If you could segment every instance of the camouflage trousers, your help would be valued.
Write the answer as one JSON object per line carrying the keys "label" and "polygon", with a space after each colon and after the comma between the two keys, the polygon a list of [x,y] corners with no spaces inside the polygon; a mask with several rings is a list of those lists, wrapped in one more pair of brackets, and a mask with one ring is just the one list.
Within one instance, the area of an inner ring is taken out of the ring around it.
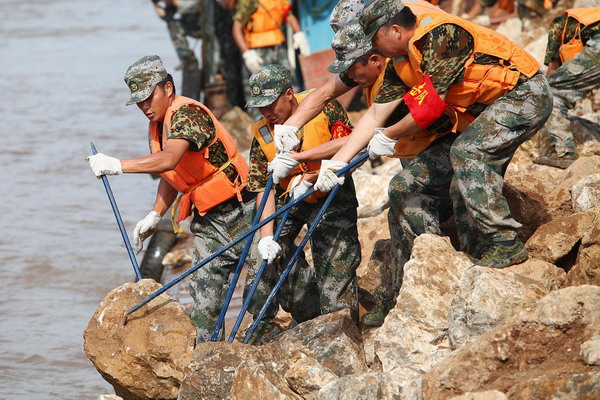
{"label": "camouflage trousers", "polygon": [[[456,138],[455,134],[449,134],[438,139],[413,159],[390,181],[388,191],[390,202],[390,209],[388,213],[388,221],[392,243],[396,251],[396,263],[400,271],[396,276],[401,280],[403,266],[410,258],[413,242],[416,237],[424,233],[441,234],[440,224],[452,211],[449,189],[453,176],[453,171],[449,157],[451,145]],[[394,290],[399,290],[399,281],[394,283]]]}
{"label": "camouflage trousers", "polygon": [[[361,260],[361,252],[357,229],[357,204],[353,181],[348,177],[318,224],[310,240],[314,269],[310,268],[302,251],[298,259],[275,298],[277,302],[270,305],[263,320],[272,320],[276,313],[278,304],[292,315],[296,321],[302,322],[323,314],[349,308],[354,318],[358,320],[358,291],[356,270]],[[288,264],[297,247],[294,243],[304,225],[312,223],[324,202],[324,198],[314,204],[303,202],[293,209],[285,223],[278,241],[282,251],[272,264],[268,265],[253,296],[249,310],[255,316],[259,313],[267,298],[272,291],[279,277]],[[246,290],[249,288],[256,274],[256,269],[252,269],[248,274]]]}
{"label": "camouflage trousers", "polygon": [[[292,80],[293,87],[296,92],[298,91],[298,85],[295,73],[292,69],[287,53],[287,46],[285,42],[278,45],[256,48],[253,49],[263,61],[262,65],[277,64],[281,65],[290,71]],[[249,79],[252,74],[245,64],[242,66],[242,82],[244,86],[244,95],[247,102],[251,97],[251,89],[248,84]],[[251,107],[246,110],[256,121],[261,115],[257,108]]]}
{"label": "camouflage trousers", "polygon": [[476,232],[481,236],[481,240],[494,241],[512,240],[516,238],[516,231],[521,225],[511,217],[507,200],[502,194],[504,173],[517,148],[539,130],[547,120],[552,110],[552,99],[548,82],[542,74],[538,73],[489,105],[457,138],[451,146],[450,159],[455,174],[451,185],[450,192],[453,203],[458,235],[464,250],[476,257],[480,256],[481,250],[473,240],[469,233]]}
{"label": "camouflage trousers", "polygon": [[576,101],[581,99],[593,90],[600,87],[600,31],[587,42],[584,50],[572,59],[567,61],[548,78],[552,91],[554,102],[552,113],[546,124],[546,128],[540,132],[542,135],[541,140],[545,145],[545,152],[556,152],[557,156],[562,156],[567,152],[573,152],[575,148],[575,142],[571,131],[568,111],[574,107]]}
{"label": "camouflage trousers", "polygon": [[515,230],[521,225],[511,218],[507,201],[502,194],[503,176],[507,166],[518,146],[532,136],[546,122],[552,106],[548,83],[543,75],[538,74],[492,103],[463,133],[457,136],[450,134],[440,138],[416,157],[398,174],[390,181],[389,194],[391,205],[388,217],[392,242],[397,251],[396,256],[400,279],[403,266],[410,256],[414,239],[424,233],[441,234],[440,224],[450,213],[454,213],[461,250],[478,258],[494,240],[513,240],[516,236]]}
{"label": "camouflage trousers", "polygon": [[[193,301],[191,317],[197,329],[197,342],[205,342],[210,340],[221,310],[225,295],[228,289],[231,276],[234,272],[244,247],[245,241],[241,242],[227,250],[220,256],[201,268],[191,275],[189,288]],[[208,257],[250,228],[255,201],[251,200],[240,203],[234,198],[209,211],[206,215],[201,216],[195,211],[193,220],[190,226],[191,231],[195,235],[193,259],[194,264]],[[220,339],[224,338],[222,329]]]}

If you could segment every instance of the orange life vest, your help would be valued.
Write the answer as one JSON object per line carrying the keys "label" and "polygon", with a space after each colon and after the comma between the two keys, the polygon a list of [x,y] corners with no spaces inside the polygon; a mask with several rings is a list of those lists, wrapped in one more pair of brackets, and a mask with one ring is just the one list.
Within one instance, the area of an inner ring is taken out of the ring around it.
{"label": "orange life vest", "polygon": [[[329,121],[323,111],[301,128],[298,135],[301,141],[301,151],[307,150],[332,140],[332,134],[329,129]],[[268,161],[272,161],[277,153],[273,139],[273,132],[267,120],[263,118],[251,127],[251,131],[258,142]],[[288,177],[280,180],[279,185],[287,191],[291,191],[290,183],[293,177],[297,175],[318,171],[321,164],[320,160],[299,165],[292,171]],[[303,200],[314,204],[318,198],[324,197],[327,193],[315,192]],[[299,103],[311,92],[307,91],[293,95]]]}
{"label": "orange life vest", "polygon": [[[151,122],[149,126],[149,134],[151,153],[161,152],[165,145],[171,128],[171,117],[182,106],[189,104],[197,105],[209,115],[216,129],[215,139],[205,148],[199,152],[188,150],[173,170],[161,173],[161,177],[182,194],[173,208],[173,216],[176,212],[177,204],[179,204],[179,210],[176,221],[177,223],[191,215],[191,209],[192,203],[201,215],[205,215],[212,208],[236,196],[242,201],[241,193],[247,184],[248,166],[246,162],[239,152],[232,137],[208,109],[204,105],[193,99],[177,95],[167,110],[163,122],[162,139],[158,122]],[[223,144],[229,157],[228,161],[218,168],[209,162],[208,157],[210,148],[218,139]],[[223,170],[231,164],[239,174],[236,182],[231,182]]]}
{"label": "orange life vest", "polygon": [[475,64],[473,53],[465,65],[464,81],[450,86],[444,101],[457,111],[463,112],[474,103],[489,104],[507,93],[516,86],[521,73],[528,77],[532,77],[539,69],[539,63],[530,54],[502,35],[494,31],[458,17],[447,14],[432,14],[417,15],[417,28],[409,42],[409,60],[412,66],[418,74],[422,75],[421,65],[422,55],[415,45],[417,41],[433,29],[443,24],[452,24],[460,26],[472,35],[474,42],[474,52],[486,54],[499,58],[505,65],[485,65]]}
{"label": "orange life vest", "polygon": [[580,33],[580,25],[577,26],[574,37],[567,43],[565,43],[565,36],[568,20],[568,18],[574,18],[581,24],[587,26],[600,21],[600,8],[581,8],[577,9],[570,9],[565,11],[562,15],[567,15],[562,35],[561,45],[559,49],[559,53],[562,64],[571,59],[581,52],[584,48]]}
{"label": "orange life vest", "polygon": [[290,4],[284,0],[258,0],[258,9],[250,18],[250,20],[244,29],[244,33],[247,45],[250,49],[277,45],[284,42],[285,38],[281,30],[282,25],[290,8]]}

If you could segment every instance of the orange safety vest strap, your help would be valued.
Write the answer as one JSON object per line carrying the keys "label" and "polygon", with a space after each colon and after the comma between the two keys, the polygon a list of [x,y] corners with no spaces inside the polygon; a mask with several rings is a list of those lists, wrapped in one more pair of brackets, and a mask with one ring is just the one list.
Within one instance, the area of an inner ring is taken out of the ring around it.
{"label": "orange safety vest strap", "polygon": [[[171,220],[174,232],[178,234],[183,233],[184,228],[179,227],[178,223],[187,217],[181,218],[177,211],[181,202],[182,204],[182,209],[186,209],[191,208],[191,192],[214,176],[215,174],[220,173],[225,170],[228,166],[232,164],[234,158],[240,155],[236,147],[236,152],[233,157],[229,159],[217,170],[213,172],[213,174],[208,176],[177,197],[172,207],[172,211]],[[237,198],[241,203],[242,199],[241,188],[236,185],[237,193]],[[240,179],[239,174],[237,179]]]}

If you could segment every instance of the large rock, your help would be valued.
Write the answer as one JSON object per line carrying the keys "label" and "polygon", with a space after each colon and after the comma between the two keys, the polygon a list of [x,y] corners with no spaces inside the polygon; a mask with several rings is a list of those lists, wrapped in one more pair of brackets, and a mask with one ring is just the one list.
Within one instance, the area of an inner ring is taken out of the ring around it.
{"label": "large rock", "polygon": [[498,325],[502,320],[513,315],[520,310],[533,304],[539,299],[558,287],[565,281],[566,274],[563,270],[543,261],[531,259],[524,263],[502,270],[476,266],[468,270],[459,282],[456,294],[452,300],[448,318],[448,330],[451,347],[456,348]]}
{"label": "large rock", "polygon": [[429,400],[446,399],[469,392],[497,390],[513,399],[597,399],[600,394],[600,367],[586,364],[580,352],[583,344],[590,340],[597,340],[600,333],[600,287],[590,286],[579,286],[554,291],[537,302],[535,306],[511,317],[492,330],[483,334],[473,342],[463,346],[431,369],[426,375],[424,385],[424,397]]}
{"label": "large rock", "polygon": [[320,316],[314,319],[302,323],[290,330],[284,332],[277,337],[277,342],[290,344],[295,343],[302,345],[312,352],[320,363],[338,376],[342,376],[366,371],[367,367],[360,334],[351,317],[348,308],[340,311]]}
{"label": "large rock", "polygon": [[600,286],[600,218],[596,218],[595,222],[591,228],[582,237],[581,242],[577,256],[575,265],[568,271],[566,285],[571,286],[587,284]]}
{"label": "large rock", "polygon": [[569,253],[576,253],[578,249],[577,247],[586,233],[590,231],[597,222],[599,214],[595,212],[582,212],[563,218],[553,220],[546,224],[539,227],[534,234],[527,242],[527,246],[530,251],[531,256],[554,264],[562,267],[568,270],[574,263],[575,257]]}
{"label": "large rock", "polygon": [[150,279],[145,279],[135,283],[128,283],[111,291],[101,303],[89,323],[84,333],[84,349],[88,357],[101,374],[114,388],[117,395],[129,400],[156,399],[172,399],[177,398],[179,388],[184,376],[184,370],[191,360],[196,336],[196,330],[190,319],[178,303],[167,294],[163,293],[148,304],[128,317],[126,313],[130,308],[163,286]]}
{"label": "large rock", "polygon": [[338,380],[322,388],[318,393],[315,399],[322,400],[361,400],[384,399],[395,399],[418,400],[422,400],[421,389],[423,377],[422,373],[409,368],[399,368],[395,370],[387,373],[383,372],[371,372],[355,375],[349,375]]}
{"label": "large rock", "polygon": [[256,398],[297,399],[302,398],[289,387],[284,377],[285,373],[293,363],[302,357],[313,357],[310,353],[300,345],[273,343],[258,347],[236,343],[216,342],[198,343],[193,354],[193,359],[186,371],[186,375],[180,389],[179,400],[215,400]]}
{"label": "large rock", "polygon": [[571,190],[574,185],[583,178],[591,175],[600,173],[600,156],[597,155],[589,157],[581,157],[565,170],[561,184],[561,185],[569,190]]}
{"label": "large rock", "polygon": [[466,270],[473,265],[468,256],[455,250],[451,245],[449,239],[430,234],[425,234],[415,238],[411,258],[404,266],[403,285],[397,298],[396,306],[388,315],[383,325],[377,333],[374,343],[377,355],[385,372],[404,366],[411,366],[423,371],[429,370],[430,366],[449,353],[448,331],[448,311],[455,292],[454,287],[462,277]]}
{"label": "large rock", "polygon": [[586,177],[577,182],[572,188],[572,199],[573,209],[577,212],[590,210],[591,209],[600,207],[600,174],[594,174]]}

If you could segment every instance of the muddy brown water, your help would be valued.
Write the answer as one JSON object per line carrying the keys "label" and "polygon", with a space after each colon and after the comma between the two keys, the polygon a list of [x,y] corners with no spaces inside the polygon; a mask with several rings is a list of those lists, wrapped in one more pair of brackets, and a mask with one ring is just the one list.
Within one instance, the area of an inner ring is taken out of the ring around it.
{"label": "muddy brown water", "polygon": [[[127,66],[145,54],[160,54],[169,70],[174,70],[177,61],[163,21],[158,20],[148,0],[110,0],[87,2],[72,0],[0,0],[0,61],[1,167],[0,256],[0,376],[0,399],[95,399],[99,394],[112,393],[112,388],[104,381],[84,354],[82,334],[99,303],[110,290],[135,277],[101,181],[93,176],[84,157],[90,153],[89,141],[93,141],[100,152],[119,157],[143,155],[148,153],[145,116],[135,107],[125,107],[128,91],[122,79]],[[153,204],[157,182],[144,174],[109,178],[129,235],[137,221],[145,216]],[[180,81],[180,73],[174,72],[175,79]]]}

